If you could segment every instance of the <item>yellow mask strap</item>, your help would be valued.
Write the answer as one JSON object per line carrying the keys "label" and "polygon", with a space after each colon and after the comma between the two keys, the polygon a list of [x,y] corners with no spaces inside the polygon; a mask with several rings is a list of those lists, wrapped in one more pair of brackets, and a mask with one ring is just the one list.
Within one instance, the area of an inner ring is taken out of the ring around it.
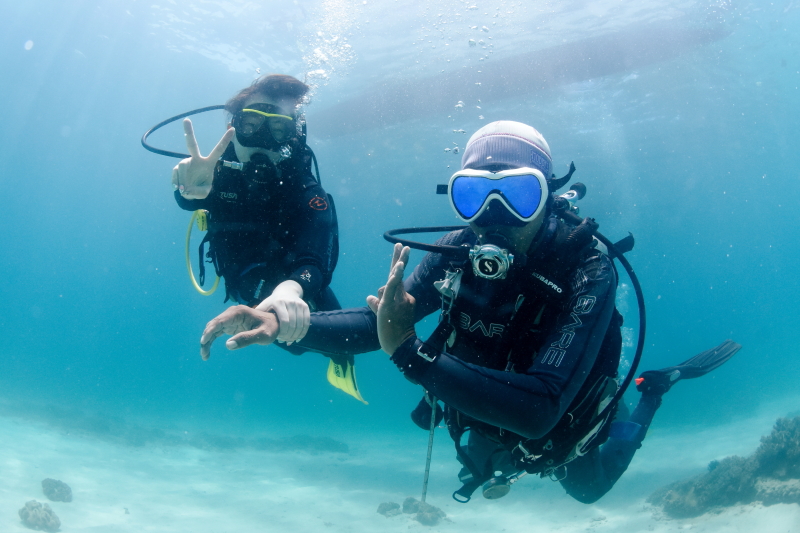
{"label": "yellow mask strap", "polygon": [[274,114],[268,113],[254,109],[246,108],[241,110],[244,112],[250,112],[254,113],[270,118],[281,118],[286,119],[291,121],[294,120],[292,117],[286,115]]}

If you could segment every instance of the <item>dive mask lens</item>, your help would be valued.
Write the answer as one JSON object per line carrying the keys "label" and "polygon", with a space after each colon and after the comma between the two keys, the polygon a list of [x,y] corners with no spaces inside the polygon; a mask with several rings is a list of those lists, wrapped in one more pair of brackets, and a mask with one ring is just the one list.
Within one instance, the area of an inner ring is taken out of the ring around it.
{"label": "dive mask lens", "polygon": [[532,220],[542,208],[547,195],[546,182],[539,172],[531,169],[524,168],[494,173],[487,171],[464,170],[453,175],[449,185],[449,193],[453,207],[461,218],[468,222],[472,221],[484,212],[490,200],[496,198],[502,203],[520,220],[526,222]]}
{"label": "dive mask lens", "polygon": [[261,129],[266,118],[260,115],[243,111],[238,121],[238,127],[235,123],[236,132],[246,137],[252,137],[257,131]]}
{"label": "dive mask lens", "polygon": [[292,134],[296,129],[293,119],[286,120],[286,117],[271,117],[266,119],[266,121],[273,139],[280,144],[288,142],[292,136]]}
{"label": "dive mask lens", "polygon": [[246,107],[237,113],[233,119],[233,125],[236,130],[237,138],[242,146],[255,147],[263,147],[269,149],[277,149],[280,145],[289,141],[296,128],[294,117],[288,115],[278,107],[270,104],[256,103]]}

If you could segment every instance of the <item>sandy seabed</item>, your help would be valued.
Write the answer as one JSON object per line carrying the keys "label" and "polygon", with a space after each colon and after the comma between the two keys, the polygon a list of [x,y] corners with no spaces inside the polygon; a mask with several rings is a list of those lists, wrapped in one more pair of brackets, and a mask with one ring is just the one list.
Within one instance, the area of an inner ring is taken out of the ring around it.
{"label": "sandy seabed", "polygon": [[[737,506],[689,520],[670,520],[644,501],[659,486],[701,471],[709,460],[733,454],[749,455],[757,446],[759,436],[768,433],[776,417],[785,414],[786,405],[763,409],[765,414],[726,426],[679,434],[653,431],[616,488],[595,505],[583,505],[566,496],[559,484],[531,477],[521,480],[504,500],[488,501],[478,495],[468,504],[457,504],[449,496],[458,486],[455,476],[458,469],[446,431],[439,430],[427,502],[444,509],[448,517],[435,527],[421,525],[405,514],[387,518],[375,512],[380,502],[401,502],[409,495],[419,497],[424,457],[425,434],[411,444],[386,435],[372,435],[349,453],[277,453],[247,448],[223,451],[204,450],[188,446],[129,446],[85,435],[70,434],[38,422],[10,417],[0,418],[0,533],[31,531],[20,522],[17,511],[30,499],[47,502],[41,490],[41,480],[48,477],[64,480],[74,489],[72,503],[48,502],[60,518],[63,532],[131,533],[154,532],[230,533],[273,532],[405,532],[410,531],[507,532],[664,532],[671,531],[738,532],[800,532],[800,505],[755,505]],[[398,458],[410,447],[422,449],[411,459]]]}

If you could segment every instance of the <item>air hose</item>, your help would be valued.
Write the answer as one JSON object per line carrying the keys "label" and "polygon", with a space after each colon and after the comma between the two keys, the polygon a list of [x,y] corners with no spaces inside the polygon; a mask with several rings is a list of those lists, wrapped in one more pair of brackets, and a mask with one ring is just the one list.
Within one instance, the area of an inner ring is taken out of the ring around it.
{"label": "air hose", "polygon": [[196,220],[199,231],[207,231],[207,212],[204,210],[195,210],[192,215],[188,226],[186,238],[186,265],[192,284],[197,291],[204,296],[208,296],[214,293],[219,285],[220,277],[216,275],[216,280],[210,290],[204,290],[197,281],[194,275],[191,263],[190,250],[190,243],[193,226]]}

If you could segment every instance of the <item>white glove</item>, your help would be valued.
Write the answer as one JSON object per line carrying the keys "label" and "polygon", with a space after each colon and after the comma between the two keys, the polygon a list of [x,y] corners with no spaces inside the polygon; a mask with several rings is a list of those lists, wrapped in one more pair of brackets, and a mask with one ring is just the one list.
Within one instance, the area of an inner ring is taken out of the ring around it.
{"label": "white glove", "polygon": [[308,306],[302,298],[304,289],[295,281],[287,280],[278,285],[269,297],[262,301],[255,309],[262,311],[273,311],[277,316],[280,326],[278,340],[290,344],[303,338],[307,332],[310,324],[310,311]]}
{"label": "white glove", "polygon": [[186,118],[183,122],[187,147],[191,157],[184,159],[174,167],[172,174],[172,184],[174,189],[179,190],[183,197],[189,199],[205,199],[211,190],[216,164],[235,134],[234,128],[229,128],[207,158],[203,157],[200,153],[194,133],[192,124],[190,119]]}

